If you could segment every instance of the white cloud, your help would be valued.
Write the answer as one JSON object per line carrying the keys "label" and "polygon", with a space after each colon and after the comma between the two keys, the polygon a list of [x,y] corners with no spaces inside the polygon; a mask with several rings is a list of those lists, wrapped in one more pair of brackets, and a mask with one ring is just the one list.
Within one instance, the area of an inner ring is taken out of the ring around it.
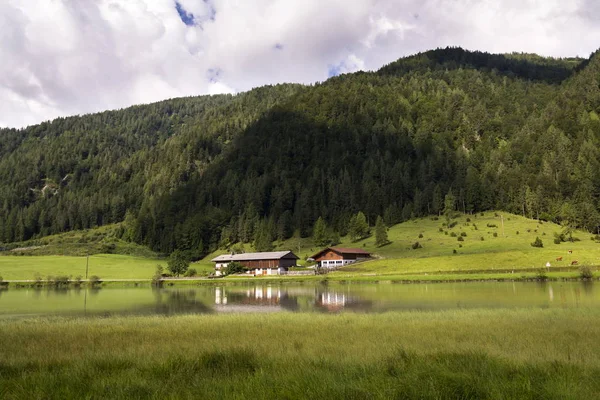
{"label": "white cloud", "polygon": [[480,0],[177,0],[184,11],[193,17],[194,26],[186,25],[178,14],[174,0],[3,0],[0,6],[0,126],[23,126],[60,116],[98,111],[179,96],[239,92],[261,85],[282,82],[312,82],[325,80],[331,72],[340,73],[377,68],[402,56],[440,46],[455,45],[494,52],[523,51],[555,56],[586,56],[600,44],[600,7],[596,0],[504,0],[499,2]]}

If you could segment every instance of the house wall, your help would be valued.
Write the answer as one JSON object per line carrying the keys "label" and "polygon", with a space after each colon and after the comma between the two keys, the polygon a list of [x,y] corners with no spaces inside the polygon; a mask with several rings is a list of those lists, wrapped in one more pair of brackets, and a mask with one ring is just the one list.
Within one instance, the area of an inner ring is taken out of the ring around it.
{"label": "house wall", "polygon": [[297,260],[294,258],[284,258],[279,260],[279,267],[285,268],[294,267],[297,265]]}

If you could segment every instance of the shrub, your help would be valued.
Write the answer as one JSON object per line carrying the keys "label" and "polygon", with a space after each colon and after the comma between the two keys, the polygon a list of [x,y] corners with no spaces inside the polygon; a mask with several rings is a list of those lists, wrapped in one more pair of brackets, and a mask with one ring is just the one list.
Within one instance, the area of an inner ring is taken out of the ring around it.
{"label": "shrub", "polygon": [[519,235],[519,231],[516,231],[516,235]]}
{"label": "shrub", "polygon": [[593,279],[593,274],[590,268],[586,266],[582,266],[579,270],[580,276],[580,278],[585,280],[589,280]]}
{"label": "shrub", "polygon": [[455,232],[451,232],[450,235],[452,237],[457,237],[457,234]]}
{"label": "shrub", "polygon": [[194,268],[190,268],[185,272],[184,276],[187,277],[193,277],[197,275],[197,270]]}
{"label": "shrub", "polygon": [[245,271],[245,267],[241,264],[238,262],[234,261],[229,263],[225,269],[224,272],[225,275],[229,275],[233,274],[242,273]]}
{"label": "shrub", "polygon": [[457,254],[457,250],[455,249],[453,249],[453,254]]}
{"label": "shrub", "polygon": [[473,226],[474,230],[478,230],[478,229],[477,225],[473,223]]}
{"label": "shrub", "polygon": [[460,235],[462,237],[466,237],[467,235],[467,233],[465,232],[461,232]]}
{"label": "shrub", "polygon": [[543,244],[542,240],[538,237],[536,237],[535,241],[531,243],[531,245],[532,247],[543,248]]}
{"label": "shrub", "polygon": [[152,278],[151,284],[154,286],[162,286],[162,281],[164,269],[162,265],[157,265],[155,272],[155,273]]}
{"label": "shrub", "polygon": [[495,224],[488,223],[486,226],[490,228],[497,228],[497,225]]}
{"label": "shrub", "polygon": [[464,246],[461,244],[459,244],[459,248],[462,248]]}
{"label": "shrub", "polygon": [[484,217],[484,213],[482,211],[480,214],[481,217]]}
{"label": "shrub", "polygon": [[448,231],[444,231],[444,234],[447,235],[448,235]]}
{"label": "shrub", "polygon": [[481,236],[480,239],[482,241],[484,241],[485,240],[483,236]]}
{"label": "shrub", "polygon": [[413,249],[418,249],[422,248],[422,246],[418,241],[414,243],[413,243],[411,247]]}
{"label": "shrub", "polygon": [[439,229],[438,227],[438,230],[440,233],[445,231],[443,229],[441,226]]}
{"label": "shrub", "polygon": [[541,281],[545,281],[548,279],[547,274],[545,269],[539,269],[536,274],[536,279]]}
{"label": "shrub", "polygon": [[556,238],[556,236],[553,240],[554,244],[560,244],[563,242],[559,239],[561,238]]}
{"label": "shrub", "polygon": [[460,242],[464,241],[464,238],[461,236],[460,236],[456,239]]}
{"label": "shrub", "polygon": [[452,228],[456,226],[459,223],[456,221],[454,221],[448,224],[448,228]]}
{"label": "shrub", "polygon": [[82,278],[84,278],[80,275],[79,275],[74,278],[73,282],[75,286],[80,286],[82,282]]}
{"label": "shrub", "polygon": [[470,218],[466,218],[466,222],[471,222],[471,219]]}
{"label": "shrub", "polygon": [[498,236],[497,232],[494,232],[493,235],[493,237],[498,237]]}
{"label": "shrub", "polygon": [[96,275],[92,275],[89,279],[89,283],[92,287],[101,284],[101,282],[102,282],[100,277]]}

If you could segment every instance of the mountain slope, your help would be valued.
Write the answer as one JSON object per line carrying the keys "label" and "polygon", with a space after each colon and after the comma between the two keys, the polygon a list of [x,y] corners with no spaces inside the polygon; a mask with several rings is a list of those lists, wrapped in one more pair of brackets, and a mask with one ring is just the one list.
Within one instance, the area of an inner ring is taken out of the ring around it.
{"label": "mountain slope", "polygon": [[453,49],[440,49],[402,59],[375,72],[343,75],[314,86],[286,85],[260,88],[241,95],[179,99],[118,111],[56,121],[19,131],[5,130],[0,133],[0,241],[10,242],[63,231],[126,220],[124,237],[165,253],[181,247],[197,258],[219,246],[254,240],[257,236],[286,239],[297,229],[303,237],[310,234],[314,221],[321,215],[337,233],[345,235],[351,215],[362,210],[371,222],[380,214],[390,224],[443,210],[445,196],[451,193],[456,208],[468,212],[498,208],[594,231],[599,225],[600,170],[597,165],[600,136],[600,90],[597,84],[599,56],[595,54],[580,68],[577,60],[554,60],[531,55],[497,55]]}

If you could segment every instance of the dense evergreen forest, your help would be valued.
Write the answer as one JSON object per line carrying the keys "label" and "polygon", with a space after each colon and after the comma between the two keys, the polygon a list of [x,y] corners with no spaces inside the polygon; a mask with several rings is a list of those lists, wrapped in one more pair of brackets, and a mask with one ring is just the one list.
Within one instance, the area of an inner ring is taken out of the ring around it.
{"label": "dense evergreen forest", "polygon": [[296,233],[308,236],[319,216],[339,235],[347,234],[351,217],[361,210],[372,226],[380,215],[388,226],[413,217],[441,213],[447,194],[457,209],[468,213],[491,209],[501,209],[596,232],[600,225],[600,53],[586,59],[550,59],[528,54],[495,55],[447,47],[398,60],[375,72],[346,74],[312,86],[292,85],[265,86],[242,94],[182,98],[91,115],[59,119],[20,130],[0,129],[0,242],[14,242],[65,231],[125,221],[124,238],[166,253],[176,248],[189,250],[196,258],[218,247],[242,241],[285,239]]}

